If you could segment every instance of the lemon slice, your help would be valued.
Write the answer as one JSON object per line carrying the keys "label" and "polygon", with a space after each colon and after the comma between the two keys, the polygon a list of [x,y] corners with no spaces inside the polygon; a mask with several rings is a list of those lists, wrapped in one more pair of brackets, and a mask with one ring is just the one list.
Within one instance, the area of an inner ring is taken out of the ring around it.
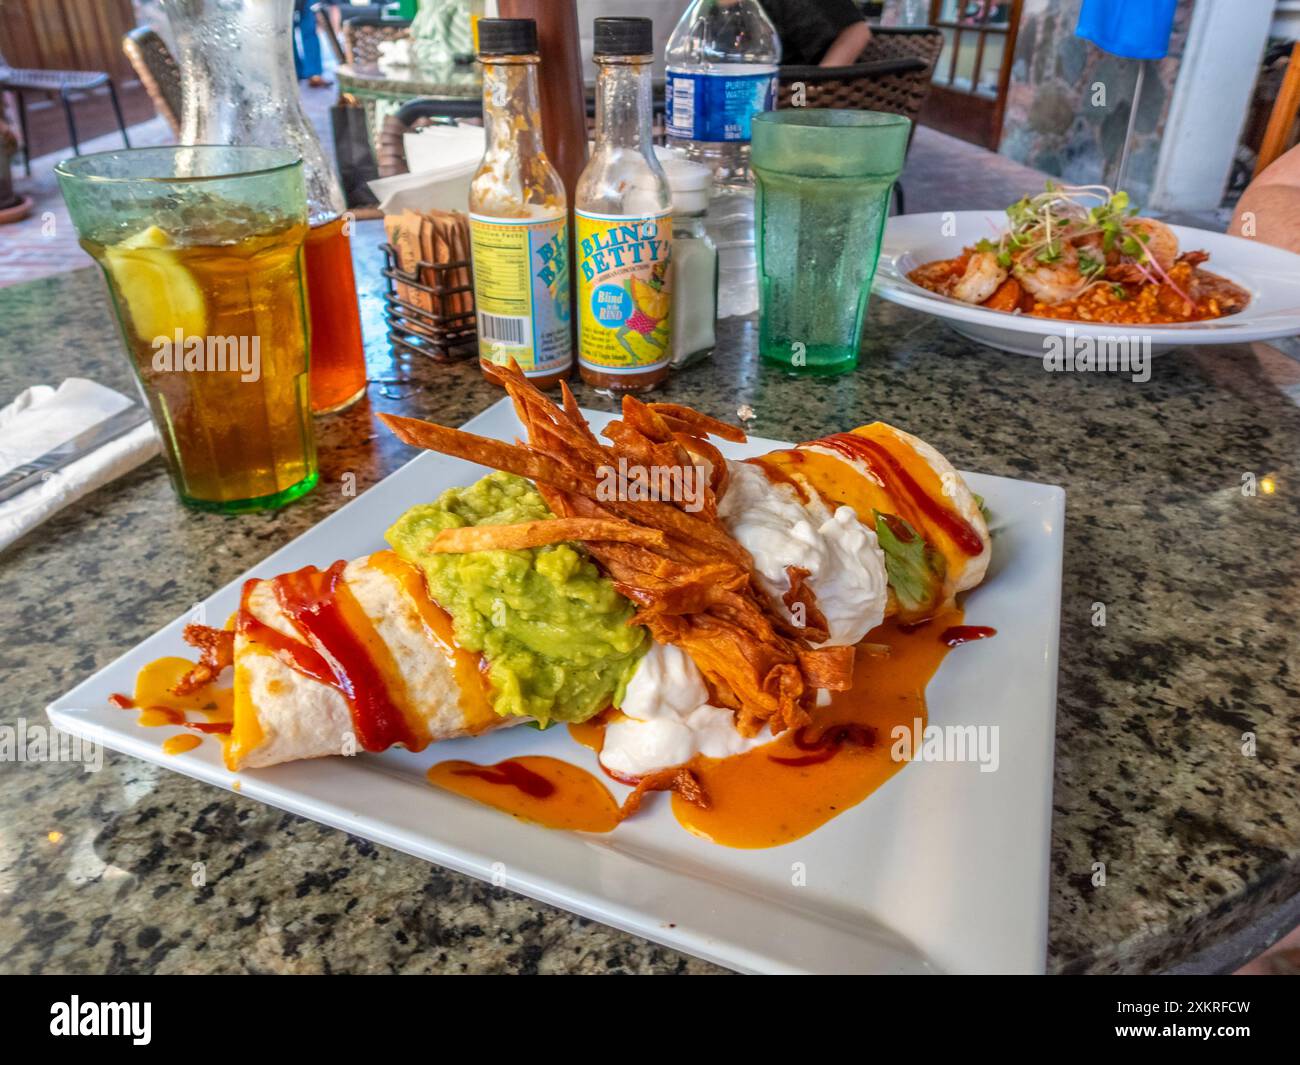
{"label": "lemon slice", "polygon": [[670,304],[670,297],[668,293],[657,290],[647,283],[638,278],[632,278],[633,296],[635,305],[649,317],[656,320],[662,319],[667,315]]}
{"label": "lemon slice", "polygon": [[166,232],[156,225],[152,225],[105,251],[105,260],[120,299],[124,303],[133,328],[138,337],[148,343],[161,336],[171,340],[178,328],[187,336],[207,336],[206,308],[203,293],[192,272],[181,263]]}

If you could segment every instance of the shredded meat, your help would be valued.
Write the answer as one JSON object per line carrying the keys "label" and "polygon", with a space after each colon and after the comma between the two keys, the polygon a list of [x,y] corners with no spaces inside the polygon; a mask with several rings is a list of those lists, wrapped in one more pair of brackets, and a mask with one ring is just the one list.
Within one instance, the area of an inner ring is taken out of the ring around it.
{"label": "shredded meat", "polygon": [[[738,731],[753,736],[766,724],[776,733],[808,723],[818,687],[841,691],[851,686],[853,667],[853,648],[813,648],[807,629],[795,629],[777,613],[756,583],[751,556],[731,537],[717,516],[718,493],[725,485],[725,464],[705,437],[707,433],[743,440],[743,432],[685,408],[624,397],[621,417],[602,433],[611,444],[601,443],[584,420],[568,387],[564,387],[562,409],[537,390],[517,367],[485,366],[485,373],[507,390],[528,433],[528,443],[512,445],[414,419],[379,415],[404,442],[468,459],[533,480],[555,516],[622,520],[662,532],[665,546],[587,541],[586,547],[621,593],[637,606],[634,622],[646,626],[657,642],[677,645],[691,657],[708,682],[714,704],[734,709]],[[699,457],[707,457],[712,467],[710,480],[691,499],[609,499],[602,473],[624,463],[673,472],[682,482],[698,468]],[[801,601],[814,608],[804,619],[813,622],[820,617],[809,591]]]}
{"label": "shredded meat", "polygon": [[802,631],[806,639],[816,643],[823,643],[829,636],[828,623],[817,605],[814,591],[806,583],[810,573],[806,568],[791,565],[785,568],[792,587],[781,597],[788,609],[798,618],[800,612],[796,610],[796,603],[802,608]]}
{"label": "shredded meat", "polygon": [[184,628],[183,639],[200,652],[199,660],[172,689],[173,694],[180,696],[189,695],[216,680],[222,671],[234,663],[234,631],[190,623]]}

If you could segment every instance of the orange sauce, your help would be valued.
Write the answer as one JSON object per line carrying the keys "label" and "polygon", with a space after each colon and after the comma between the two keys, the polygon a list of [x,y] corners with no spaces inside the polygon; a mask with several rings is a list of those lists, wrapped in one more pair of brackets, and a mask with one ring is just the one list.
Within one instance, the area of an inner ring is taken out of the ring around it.
{"label": "orange sauce", "polygon": [[603,749],[605,734],[605,728],[615,716],[622,717],[612,707],[581,723],[572,723],[568,725],[570,736],[577,742],[598,754]]}
{"label": "orange sauce", "polygon": [[[693,833],[720,844],[738,848],[762,848],[782,845],[807,835],[838,814],[858,804],[906,764],[891,757],[892,730],[899,725],[912,730],[919,719],[922,729],[928,716],[924,694],[928,681],[950,649],[939,636],[962,620],[961,610],[951,610],[921,625],[904,628],[891,620],[868,634],[865,643],[889,645],[889,656],[858,650],[852,689],[833,694],[831,704],[814,712],[812,729],[805,731],[802,744],[794,733],[784,733],[771,743],[724,760],[698,758],[692,766],[710,801],[709,808],[699,808],[674,795],[671,806],[679,822]],[[874,741],[866,747],[860,741],[865,730],[874,732]],[[816,740],[830,733],[831,743],[815,751]]]}
{"label": "orange sauce", "polygon": [[419,615],[429,637],[440,649],[452,666],[460,692],[460,705],[467,724],[476,732],[500,723],[500,718],[492,708],[487,695],[487,681],[483,656],[464,649],[456,642],[452,617],[429,596],[423,575],[414,567],[389,550],[382,550],[370,556],[369,563],[397,581]]}
{"label": "orange sauce", "polygon": [[[807,449],[809,445],[765,455],[762,464],[770,479],[803,481],[812,486],[830,506],[849,505],[867,527],[875,529],[874,510],[901,518],[939,550],[946,560],[949,586],[954,585],[971,558],[980,555],[984,546],[977,532],[952,508],[941,479],[931,466],[904,441],[879,422],[811,443],[838,453],[842,458]],[[879,481],[863,476],[844,460],[864,464]]]}
{"label": "orange sauce", "polygon": [[[209,684],[188,695],[178,696],[171,690],[194,665],[193,661],[180,657],[170,656],[154,660],[142,668],[137,676],[133,695],[129,698],[116,694],[110,697],[110,702],[120,708],[137,710],[137,724],[145,727],[184,726],[196,732],[223,734],[229,731],[233,716],[233,693],[231,689]],[[198,747],[202,737],[190,733],[170,737],[162,746],[167,753],[176,753]]]}
{"label": "orange sauce", "polygon": [[562,760],[544,756],[523,756],[492,765],[480,765],[467,761],[455,760],[437,763],[426,774],[432,784],[500,810],[518,818],[552,828],[601,833],[611,831],[619,824],[619,805],[605,785],[591,773]]}
{"label": "orange sauce", "polygon": [[169,737],[162,745],[162,749],[166,754],[175,755],[195,749],[202,743],[201,738],[191,733],[182,733]]}

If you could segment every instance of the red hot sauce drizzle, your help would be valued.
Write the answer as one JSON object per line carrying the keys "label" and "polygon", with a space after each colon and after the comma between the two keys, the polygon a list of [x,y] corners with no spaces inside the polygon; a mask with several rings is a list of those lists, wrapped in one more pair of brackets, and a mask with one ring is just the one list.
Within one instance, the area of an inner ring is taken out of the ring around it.
{"label": "red hot sauce drizzle", "polygon": [[807,766],[829,761],[845,744],[852,744],[866,749],[874,746],[876,741],[876,729],[853,723],[830,725],[814,739],[810,737],[810,726],[799,727],[791,741],[798,750],[811,753],[800,756],[784,757],[769,754],[770,760],[779,764],[791,766]]}
{"label": "red hot sauce drizzle", "polygon": [[971,557],[978,557],[984,551],[984,544],[976,531],[960,516],[934,500],[887,450],[874,441],[852,433],[840,433],[823,438],[814,442],[864,463],[883,484],[900,486],[912,502],[934,525],[942,529],[963,553]]}
{"label": "red hot sauce drizzle", "polygon": [[480,765],[468,764],[450,770],[455,776],[475,777],[492,784],[513,787],[533,798],[544,799],[554,794],[557,786],[545,777],[527,768],[513,758],[491,765]]}
{"label": "red hot sauce drizzle", "polygon": [[940,640],[949,647],[954,647],[973,641],[989,638],[996,635],[996,629],[986,626],[976,626],[960,625],[944,629],[940,636]]}
{"label": "red hot sauce drizzle", "polygon": [[340,606],[339,596],[349,594],[342,583],[346,562],[340,561],[323,571],[311,566],[274,578],[272,584],[279,606],[311,646],[288,638],[254,618],[246,607],[240,611],[239,630],[252,639],[269,647],[285,664],[339,691],[349,704],[358,741],[365,750],[380,751],[399,743],[415,751],[425,745],[413,734],[400,708],[393,704],[384,676],[349,624]]}

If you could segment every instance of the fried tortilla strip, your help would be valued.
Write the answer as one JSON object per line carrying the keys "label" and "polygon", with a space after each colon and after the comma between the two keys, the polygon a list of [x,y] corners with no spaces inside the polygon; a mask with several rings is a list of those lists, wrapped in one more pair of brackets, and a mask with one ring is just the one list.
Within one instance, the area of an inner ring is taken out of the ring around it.
{"label": "fried tortilla strip", "polygon": [[664,533],[623,521],[586,518],[558,518],[554,518],[509,525],[470,526],[441,530],[434,539],[429,550],[433,553],[467,553],[489,550],[516,550],[543,546],[568,541],[597,541],[620,542],[662,547],[666,544]]}
{"label": "fried tortilla strip", "polygon": [[[852,685],[854,666],[855,648],[850,646],[832,646],[798,652],[798,658],[806,681],[817,687],[833,691],[848,690]],[[863,645],[875,648],[884,646],[887,655],[889,645]]]}
{"label": "fried tortilla strip", "polygon": [[234,663],[235,633],[230,630],[214,628],[198,624],[188,624],[183,631],[183,639],[200,652],[199,660],[171,690],[173,694],[180,696],[189,695],[217,679],[223,670]]}
{"label": "fried tortilla strip", "polygon": [[[759,590],[749,554],[728,532],[717,517],[717,495],[725,486],[725,462],[706,436],[743,441],[743,431],[683,407],[623,398],[622,419],[611,422],[602,435],[610,444],[602,443],[588,426],[570,391],[564,390],[562,407],[547,399],[514,364],[484,366],[486,375],[505,389],[527,431],[528,444],[511,445],[411,419],[380,415],[402,440],[532,479],[557,519],[580,518],[631,524],[662,535],[663,543],[587,540],[587,551],[638,609],[637,618],[658,642],[677,644],[695,661],[709,685],[714,704],[736,710],[738,730],[751,736],[766,724],[775,733],[808,723],[818,688],[846,688],[852,676],[853,655],[814,652],[807,631],[792,627]],[[682,498],[607,498],[608,473],[620,464],[660,467],[670,476],[656,484],[683,485]],[[706,462],[713,470],[707,484],[699,484],[697,469]]]}
{"label": "fried tortilla strip", "polygon": [[406,444],[450,455],[539,482],[582,493],[587,486],[569,473],[564,466],[548,456],[519,445],[507,444],[501,441],[411,418],[381,413],[378,417]]}
{"label": "fried tortilla strip", "polygon": [[706,792],[692,771],[687,766],[676,766],[657,770],[639,779],[633,791],[626,797],[619,811],[619,821],[624,820],[638,811],[647,793],[659,791],[673,791],[686,801],[703,809],[709,808],[710,802]]}
{"label": "fried tortilla strip", "polygon": [[691,408],[672,403],[652,403],[647,405],[664,419],[674,429],[696,436],[703,434],[712,435],[728,441],[743,443],[748,439],[745,431],[741,428],[705,415]]}

